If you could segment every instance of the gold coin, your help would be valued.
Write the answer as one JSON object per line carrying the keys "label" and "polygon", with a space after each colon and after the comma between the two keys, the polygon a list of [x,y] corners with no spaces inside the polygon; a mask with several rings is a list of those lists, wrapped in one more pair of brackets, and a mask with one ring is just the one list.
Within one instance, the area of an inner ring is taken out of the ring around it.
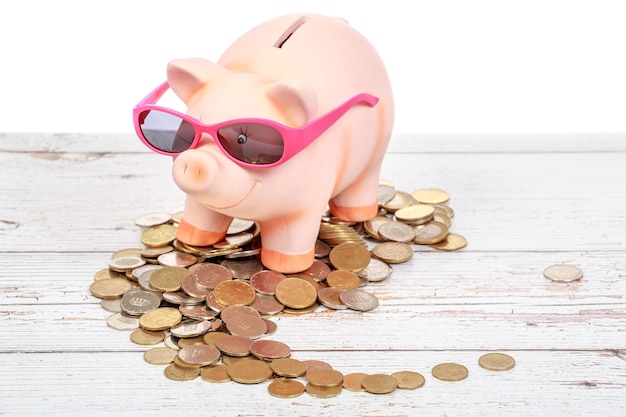
{"label": "gold coin", "polygon": [[371,256],[366,246],[356,243],[342,243],[332,249],[329,255],[329,259],[331,263],[336,269],[342,270],[346,270],[357,273],[368,266]]}
{"label": "gold coin", "polygon": [[372,249],[372,254],[377,258],[385,262],[393,264],[405,262],[412,258],[414,252],[412,247],[406,243],[396,242],[384,242],[379,244]]}
{"label": "gold coin", "polygon": [[208,382],[217,383],[221,383],[231,381],[231,379],[228,373],[228,366],[223,364],[215,364],[217,365],[202,367],[200,373],[200,377],[204,380]]}
{"label": "gold coin", "polygon": [[446,251],[455,251],[464,248],[467,244],[466,238],[460,235],[453,233],[449,233],[444,240],[437,243],[431,244],[429,246],[434,249]]}
{"label": "gold coin", "polygon": [[217,301],[224,306],[241,305],[249,305],[253,303],[255,298],[255,291],[249,283],[245,281],[231,280],[223,281],[217,284],[213,290],[212,294]]}
{"label": "gold coin", "polygon": [[392,374],[391,376],[397,380],[399,390],[400,389],[406,389],[410,390],[419,388],[423,386],[425,382],[425,378],[420,373],[411,371],[400,371]]}
{"label": "gold coin", "polygon": [[310,395],[319,398],[330,398],[339,395],[342,391],[342,386],[340,385],[330,388],[324,388],[318,387],[309,383],[307,383],[305,387],[306,392]]}
{"label": "gold coin", "polygon": [[385,240],[379,235],[378,231],[381,226],[386,223],[393,222],[393,220],[387,217],[383,216],[377,216],[368,220],[363,223],[363,227],[366,233],[371,237],[378,240]]}
{"label": "gold coin", "polygon": [[275,295],[276,299],[286,307],[297,309],[304,309],[312,306],[316,303],[317,297],[317,290],[309,281],[298,278],[287,278],[276,284]]}
{"label": "gold coin", "polygon": [[169,329],[182,321],[182,315],[178,309],[170,307],[161,307],[154,310],[152,310],[142,315],[139,319],[139,325],[146,330],[155,331]]}
{"label": "gold coin", "polygon": [[468,375],[468,371],[466,367],[462,365],[454,363],[443,363],[435,366],[432,370],[432,375],[436,378],[443,381],[459,381],[465,379]]}
{"label": "gold coin", "polygon": [[149,280],[151,288],[164,292],[174,292],[180,290],[181,286],[182,280],[187,273],[188,272],[186,268],[174,266],[167,266],[160,269],[154,270],[150,276]]}
{"label": "gold coin", "polygon": [[341,289],[354,289],[359,287],[361,282],[360,278],[353,272],[344,270],[335,270],[330,272],[326,279],[327,284],[331,287]]}
{"label": "gold coin", "polygon": [[102,299],[109,299],[118,298],[124,295],[124,293],[131,289],[133,285],[127,278],[108,278],[95,281],[89,287],[91,294]]}
{"label": "gold coin", "polygon": [[110,268],[106,268],[97,272],[94,276],[94,281],[97,281],[105,279],[118,278],[125,278],[125,275],[119,272],[111,270]]}
{"label": "gold coin", "polygon": [[142,249],[138,248],[124,248],[126,249],[121,249],[116,251],[111,255],[111,259],[114,259],[122,257],[132,257],[137,258],[141,256],[140,253]]}
{"label": "gold coin", "polygon": [[175,240],[176,236],[176,232],[177,228],[175,226],[168,224],[162,224],[164,225],[154,226],[147,230],[142,234],[140,239],[142,243],[148,247],[154,247],[167,246]]}
{"label": "gold coin", "polygon": [[398,385],[397,380],[393,377],[389,375],[383,374],[373,374],[371,375],[365,376],[361,382],[364,389],[368,392],[376,394],[386,394],[392,392],[396,389]]}
{"label": "gold coin", "polygon": [[[298,377],[303,375],[306,373],[307,367],[305,363],[301,361],[291,358],[280,358],[273,360],[270,364],[271,369],[276,375],[286,377]],[[303,388],[304,391],[304,385]]]}
{"label": "gold coin", "polygon": [[431,218],[435,214],[435,209],[433,206],[426,204],[419,204],[405,207],[398,210],[394,213],[397,220],[401,222],[405,222],[409,223],[427,219]]}
{"label": "gold coin", "polygon": [[412,242],[415,237],[415,232],[414,228],[407,224],[399,222],[390,222],[388,223],[382,224],[378,230],[379,235],[385,240],[390,241],[406,243]]}
{"label": "gold coin", "polygon": [[387,211],[392,213],[404,207],[416,204],[417,202],[413,196],[407,192],[401,191],[396,191],[395,195],[391,200],[381,206]]}
{"label": "gold coin", "polygon": [[181,367],[175,364],[171,364],[165,368],[164,373],[167,378],[172,380],[179,381],[187,381],[192,380],[196,378],[200,375],[200,367],[186,368]]}
{"label": "gold coin", "polygon": [[215,331],[216,332],[209,332],[204,335],[203,334],[203,339],[204,343],[210,346],[216,347],[216,344],[217,340],[221,338],[221,337],[228,336],[228,333]]}
{"label": "gold coin", "polygon": [[417,244],[428,245],[438,243],[444,240],[447,236],[449,232],[448,228],[445,224],[435,221],[431,221],[423,225],[417,226],[414,228],[415,232],[415,237],[413,242]]}
{"label": "gold coin", "polygon": [[544,277],[557,282],[570,282],[578,280],[582,278],[583,272],[578,268],[574,266],[570,265],[554,265],[545,269],[543,273]]}
{"label": "gold coin", "polygon": [[263,361],[255,360],[248,360],[234,363],[230,365],[228,370],[228,374],[233,381],[246,384],[256,384],[268,380],[273,374],[269,364]]}
{"label": "gold coin", "polygon": [[489,353],[480,357],[478,362],[481,367],[488,370],[493,371],[506,371],[512,369],[515,365],[515,360],[510,356],[505,354],[499,353]]}
{"label": "gold coin", "polygon": [[425,188],[414,191],[411,196],[419,202],[425,204],[442,204],[447,202],[450,198],[449,194],[445,191],[440,189],[434,188]]}
{"label": "gold coin", "polygon": [[219,361],[221,353],[217,348],[208,345],[200,344],[196,344],[182,347],[178,353],[178,358],[185,363],[189,365],[206,366],[213,365]]}
{"label": "gold coin", "polygon": [[343,383],[343,374],[337,370],[329,369],[318,369],[307,373],[306,377],[309,383],[314,386],[320,388],[331,388],[339,386]]}
{"label": "gold coin", "polygon": [[277,379],[268,385],[268,392],[273,396],[280,398],[294,398],[299,396],[303,394],[305,390],[305,386],[299,381],[291,379]]}
{"label": "gold coin", "polygon": [[362,381],[364,377],[368,376],[368,374],[362,373],[352,373],[350,374],[344,375],[343,383],[342,384],[343,388],[349,391],[356,392],[361,392],[365,391],[362,385]]}
{"label": "gold coin", "polygon": [[379,183],[378,187],[378,191],[377,200],[379,207],[387,203],[394,197],[395,193],[395,188],[392,184],[387,184]]}
{"label": "gold coin", "polygon": [[158,347],[147,350],[144,354],[143,357],[146,362],[150,364],[157,365],[166,365],[171,364],[178,353],[178,351],[174,349],[167,347]]}
{"label": "gold coin", "polygon": [[141,345],[154,345],[163,342],[165,338],[165,332],[159,331],[153,332],[140,328],[133,331],[130,336],[131,341],[136,344]]}

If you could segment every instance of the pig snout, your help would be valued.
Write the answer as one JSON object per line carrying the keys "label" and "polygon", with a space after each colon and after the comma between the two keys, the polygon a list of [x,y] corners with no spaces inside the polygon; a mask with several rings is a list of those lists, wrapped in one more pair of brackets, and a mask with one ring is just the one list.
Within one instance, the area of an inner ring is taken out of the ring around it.
{"label": "pig snout", "polygon": [[180,189],[187,193],[194,192],[199,192],[207,189],[215,178],[215,171],[218,164],[213,157],[208,153],[201,150],[192,149],[194,150],[188,150],[182,153],[175,158],[173,166],[173,179]]}

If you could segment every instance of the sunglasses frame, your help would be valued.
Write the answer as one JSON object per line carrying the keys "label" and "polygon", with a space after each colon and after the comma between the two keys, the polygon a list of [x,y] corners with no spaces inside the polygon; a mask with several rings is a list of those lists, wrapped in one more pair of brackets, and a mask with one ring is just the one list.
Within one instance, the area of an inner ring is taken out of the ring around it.
{"label": "sunglasses frame", "polygon": [[[239,118],[213,124],[206,124],[184,113],[165,107],[156,105],[157,101],[161,98],[170,87],[168,81],[165,81],[151,92],[133,108],[133,117],[136,134],[145,145],[153,151],[163,155],[176,156],[182,152],[167,152],[153,146],[145,137],[141,128],[140,117],[143,112],[150,110],[157,110],[178,117],[191,125],[194,129],[194,139],[188,149],[195,149],[198,145],[203,133],[211,134],[214,142],[224,155],[241,166],[255,168],[267,168],[277,166],[287,161],[304,149],[314,141],[337,121],[349,110],[356,105],[362,103],[372,107],[379,101],[377,97],[367,93],[359,93],[334,109],[302,126],[297,128],[289,127],[272,120],[261,118]],[[217,139],[217,133],[220,128],[237,123],[256,123],[266,125],[275,129],[281,134],[283,141],[283,154],[277,161],[267,164],[254,164],[239,160],[230,154]]]}

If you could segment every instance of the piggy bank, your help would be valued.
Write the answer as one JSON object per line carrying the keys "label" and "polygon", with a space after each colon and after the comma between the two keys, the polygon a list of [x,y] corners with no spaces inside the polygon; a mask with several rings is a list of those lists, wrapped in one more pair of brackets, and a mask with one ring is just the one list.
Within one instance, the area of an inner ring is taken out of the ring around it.
{"label": "piggy bank", "polygon": [[[328,209],[338,218],[347,221],[364,221],[377,215],[377,194],[380,168],[392,131],[394,110],[391,85],[382,60],[367,39],[342,19],[313,14],[293,14],[272,19],[255,27],[236,40],[215,63],[202,58],[178,59],[167,64],[167,80],[134,108],[136,131],[142,141],[156,152],[173,156],[173,180],[186,194],[183,216],[177,231],[177,239],[189,245],[207,246],[223,240],[233,218],[258,221],[261,231],[261,261],[266,268],[285,273],[295,273],[306,269],[314,262],[314,251],[322,214]],[[169,87],[188,106],[185,114],[155,104]]]}

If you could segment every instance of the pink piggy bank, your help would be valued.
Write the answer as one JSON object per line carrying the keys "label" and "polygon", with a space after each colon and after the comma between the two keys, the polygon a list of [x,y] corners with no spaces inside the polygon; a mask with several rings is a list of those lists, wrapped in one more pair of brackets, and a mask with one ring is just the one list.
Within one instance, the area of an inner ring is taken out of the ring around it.
{"label": "pink piggy bank", "polygon": [[[369,42],[342,19],[312,14],[293,14],[272,19],[250,30],[229,47],[216,63],[200,58],[174,60],[168,65],[167,80],[134,108],[135,130],[144,143],[156,152],[174,156],[173,180],[186,194],[183,218],[178,227],[177,238],[188,245],[207,246],[223,240],[233,218],[259,221],[262,241],[261,261],[266,268],[285,273],[293,273],[307,269],[312,263],[322,213],[329,207],[334,216],[347,221],[364,221],[378,214],[377,196],[380,168],[392,132],[394,110],[391,87],[383,62]],[[169,87],[188,105],[186,115],[155,104]]]}

